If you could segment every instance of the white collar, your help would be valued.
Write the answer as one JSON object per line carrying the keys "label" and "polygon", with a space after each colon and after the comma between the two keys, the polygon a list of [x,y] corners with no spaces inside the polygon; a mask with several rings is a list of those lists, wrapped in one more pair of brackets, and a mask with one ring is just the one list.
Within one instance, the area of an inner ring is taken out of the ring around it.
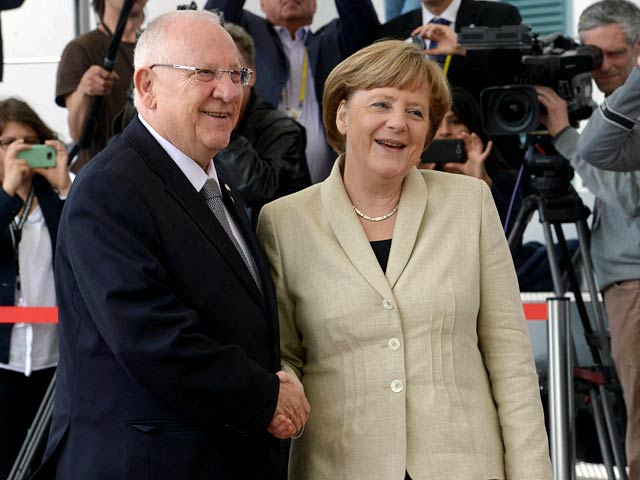
{"label": "white collar", "polygon": [[274,25],[274,28],[283,42],[287,44],[291,44],[300,42],[304,45],[310,32],[310,26],[304,26],[300,28],[296,31],[293,40],[290,31],[283,27],[278,25]]}
{"label": "white collar", "polygon": [[422,24],[425,25],[432,21],[435,18],[440,18],[448,20],[453,26],[456,21],[457,14],[461,4],[461,0],[453,0],[449,6],[438,16],[433,15],[426,7],[423,2],[422,7]]}
{"label": "white collar", "polygon": [[208,178],[213,178],[220,188],[217,172],[211,159],[206,172],[192,159],[163,137],[140,115],[137,115],[141,122],[150,133],[176,164],[196,190],[199,192]]}

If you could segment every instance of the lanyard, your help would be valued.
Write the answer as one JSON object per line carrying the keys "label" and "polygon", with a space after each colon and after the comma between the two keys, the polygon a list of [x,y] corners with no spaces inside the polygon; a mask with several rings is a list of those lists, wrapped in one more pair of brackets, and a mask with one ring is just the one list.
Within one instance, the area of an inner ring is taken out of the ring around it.
{"label": "lanyard", "polygon": [[[307,85],[307,78],[308,58],[306,48],[304,48],[303,53],[303,61],[302,70],[301,85],[298,106],[295,108],[285,107],[284,111],[286,115],[287,115],[297,121],[300,117],[303,110],[303,106],[305,98]],[[282,103],[284,96],[282,91],[280,95]]]}
{"label": "lanyard", "polygon": [[34,195],[34,188],[32,185],[21,215],[17,223],[14,218],[9,226],[16,265],[16,287],[17,291],[21,291],[19,267],[19,245],[22,235],[22,230],[27,219],[33,203]]}

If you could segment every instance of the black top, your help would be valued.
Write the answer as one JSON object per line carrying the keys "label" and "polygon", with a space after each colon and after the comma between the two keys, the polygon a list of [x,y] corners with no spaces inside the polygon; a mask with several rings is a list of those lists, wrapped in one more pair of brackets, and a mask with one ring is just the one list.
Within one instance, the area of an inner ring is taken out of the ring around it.
{"label": "black top", "polygon": [[386,268],[387,266],[392,239],[388,239],[384,240],[372,241],[370,243],[376,257],[378,261],[383,272],[386,272]]}

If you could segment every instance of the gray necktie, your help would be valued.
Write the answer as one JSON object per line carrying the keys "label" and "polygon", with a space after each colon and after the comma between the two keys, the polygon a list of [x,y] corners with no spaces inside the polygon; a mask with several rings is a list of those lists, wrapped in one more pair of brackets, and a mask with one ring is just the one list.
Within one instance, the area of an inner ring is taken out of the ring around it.
{"label": "gray necktie", "polygon": [[259,280],[256,273],[252,267],[244,253],[231,229],[229,222],[227,218],[221,193],[217,182],[212,178],[208,178],[200,191],[200,193],[206,201],[207,205],[214,214],[216,218],[225,231],[238,252],[258,287],[261,289]]}

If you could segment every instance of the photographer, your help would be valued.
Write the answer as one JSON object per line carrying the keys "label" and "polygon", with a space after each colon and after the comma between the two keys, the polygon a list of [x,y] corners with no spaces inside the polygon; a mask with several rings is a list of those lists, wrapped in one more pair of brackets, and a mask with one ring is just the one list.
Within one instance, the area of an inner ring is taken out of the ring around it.
{"label": "photographer", "polygon": [[635,67],[624,85],[608,98],[588,122],[578,142],[578,154],[587,162],[594,166],[608,170],[623,171],[640,170],[640,130],[637,126],[640,119],[640,67]]}
{"label": "photographer", "polygon": [[[640,172],[610,172],[593,167],[576,153],[579,134],[569,124],[566,104],[551,88],[537,87],[538,99],[548,112],[540,118],[548,128],[558,152],[568,159],[587,187],[596,197],[591,243],[591,253],[599,288],[602,290],[611,332],[611,344],[613,357],[622,387],[627,410],[626,452],[630,470],[629,479],[640,479],[640,358],[636,350],[640,340],[640,250],[637,245],[640,234]],[[599,46],[603,53],[602,65],[591,73],[599,89],[608,97],[625,82],[635,67],[640,46],[640,8],[625,0],[603,0],[588,7],[581,15],[578,28],[583,44]],[[633,157],[637,157],[637,151],[624,150]],[[619,97],[612,95],[611,101]]]}
{"label": "photographer", "polygon": [[[63,204],[71,183],[67,167],[67,155],[63,145],[55,139],[55,135],[26,103],[13,98],[0,101],[0,180],[2,184],[0,191],[0,306],[56,306],[52,264],[58,224]],[[0,446],[0,478],[7,477],[53,374],[58,360],[57,326],[49,324],[0,323]],[[53,146],[56,152],[56,164],[54,168],[31,168],[26,160],[19,158],[19,153],[31,150],[31,145],[42,144]]]}
{"label": "photographer", "polygon": [[[229,145],[218,152],[215,158],[216,165],[228,171],[246,206],[253,226],[257,225],[258,214],[263,205],[280,197],[303,189],[311,185],[310,176],[305,157],[306,136],[304,127],[274,107],[254,91],[255,77],[254,73],[249,85],[243,86],[243,97],[238,121],[232,133]],[[228,22],[223,26],[231,36],[238,49],[240,64],[255,69],[255,47],[252,37],[240,26]]]}
{"label": "photographer", "polygon": [[[462,174],[484,180],[490,188],[495,203],[502,223],[504,225],[508,210],[510,201],[516,182],[516,172],[505,160],[498,149],[486,135],[482,127],[480,111],[477,102],[467,90],[459,87],[451,87],[452,103],[451,109],[446,113],[436,132],[435,139],[458,139],[464,141],[466,159],[465,163],[448,162],[440,164],[443,171]],[[437,167],[435,163],[421,163],[418,167],[432,169]],[[521,199],[518,197],[514,208],[517,209]]]}
{"label": "photographer", "polygon": [[123,34],[115,65],[111,72],[102,67],[103,61],[121,12],[123,1],[93,0],[92,5],[100,21],[97,28],[74,39],[65,47],[58,66],[55,99],[57,105],[68,108],[67,122],[72,139],[76,142],[80,140],[93,98],[97,96],[104,96],[104,101],[94,134],[91,138],[89,147],[80,151],[78,158],[71,169],[76,173],[96,154],[105,146],[112,133],[112,122],[117,113],[124,108],[133,73],[133,53],[137,32],[144,19],[143,9],[148,0],[137,0],[133,6]]}

